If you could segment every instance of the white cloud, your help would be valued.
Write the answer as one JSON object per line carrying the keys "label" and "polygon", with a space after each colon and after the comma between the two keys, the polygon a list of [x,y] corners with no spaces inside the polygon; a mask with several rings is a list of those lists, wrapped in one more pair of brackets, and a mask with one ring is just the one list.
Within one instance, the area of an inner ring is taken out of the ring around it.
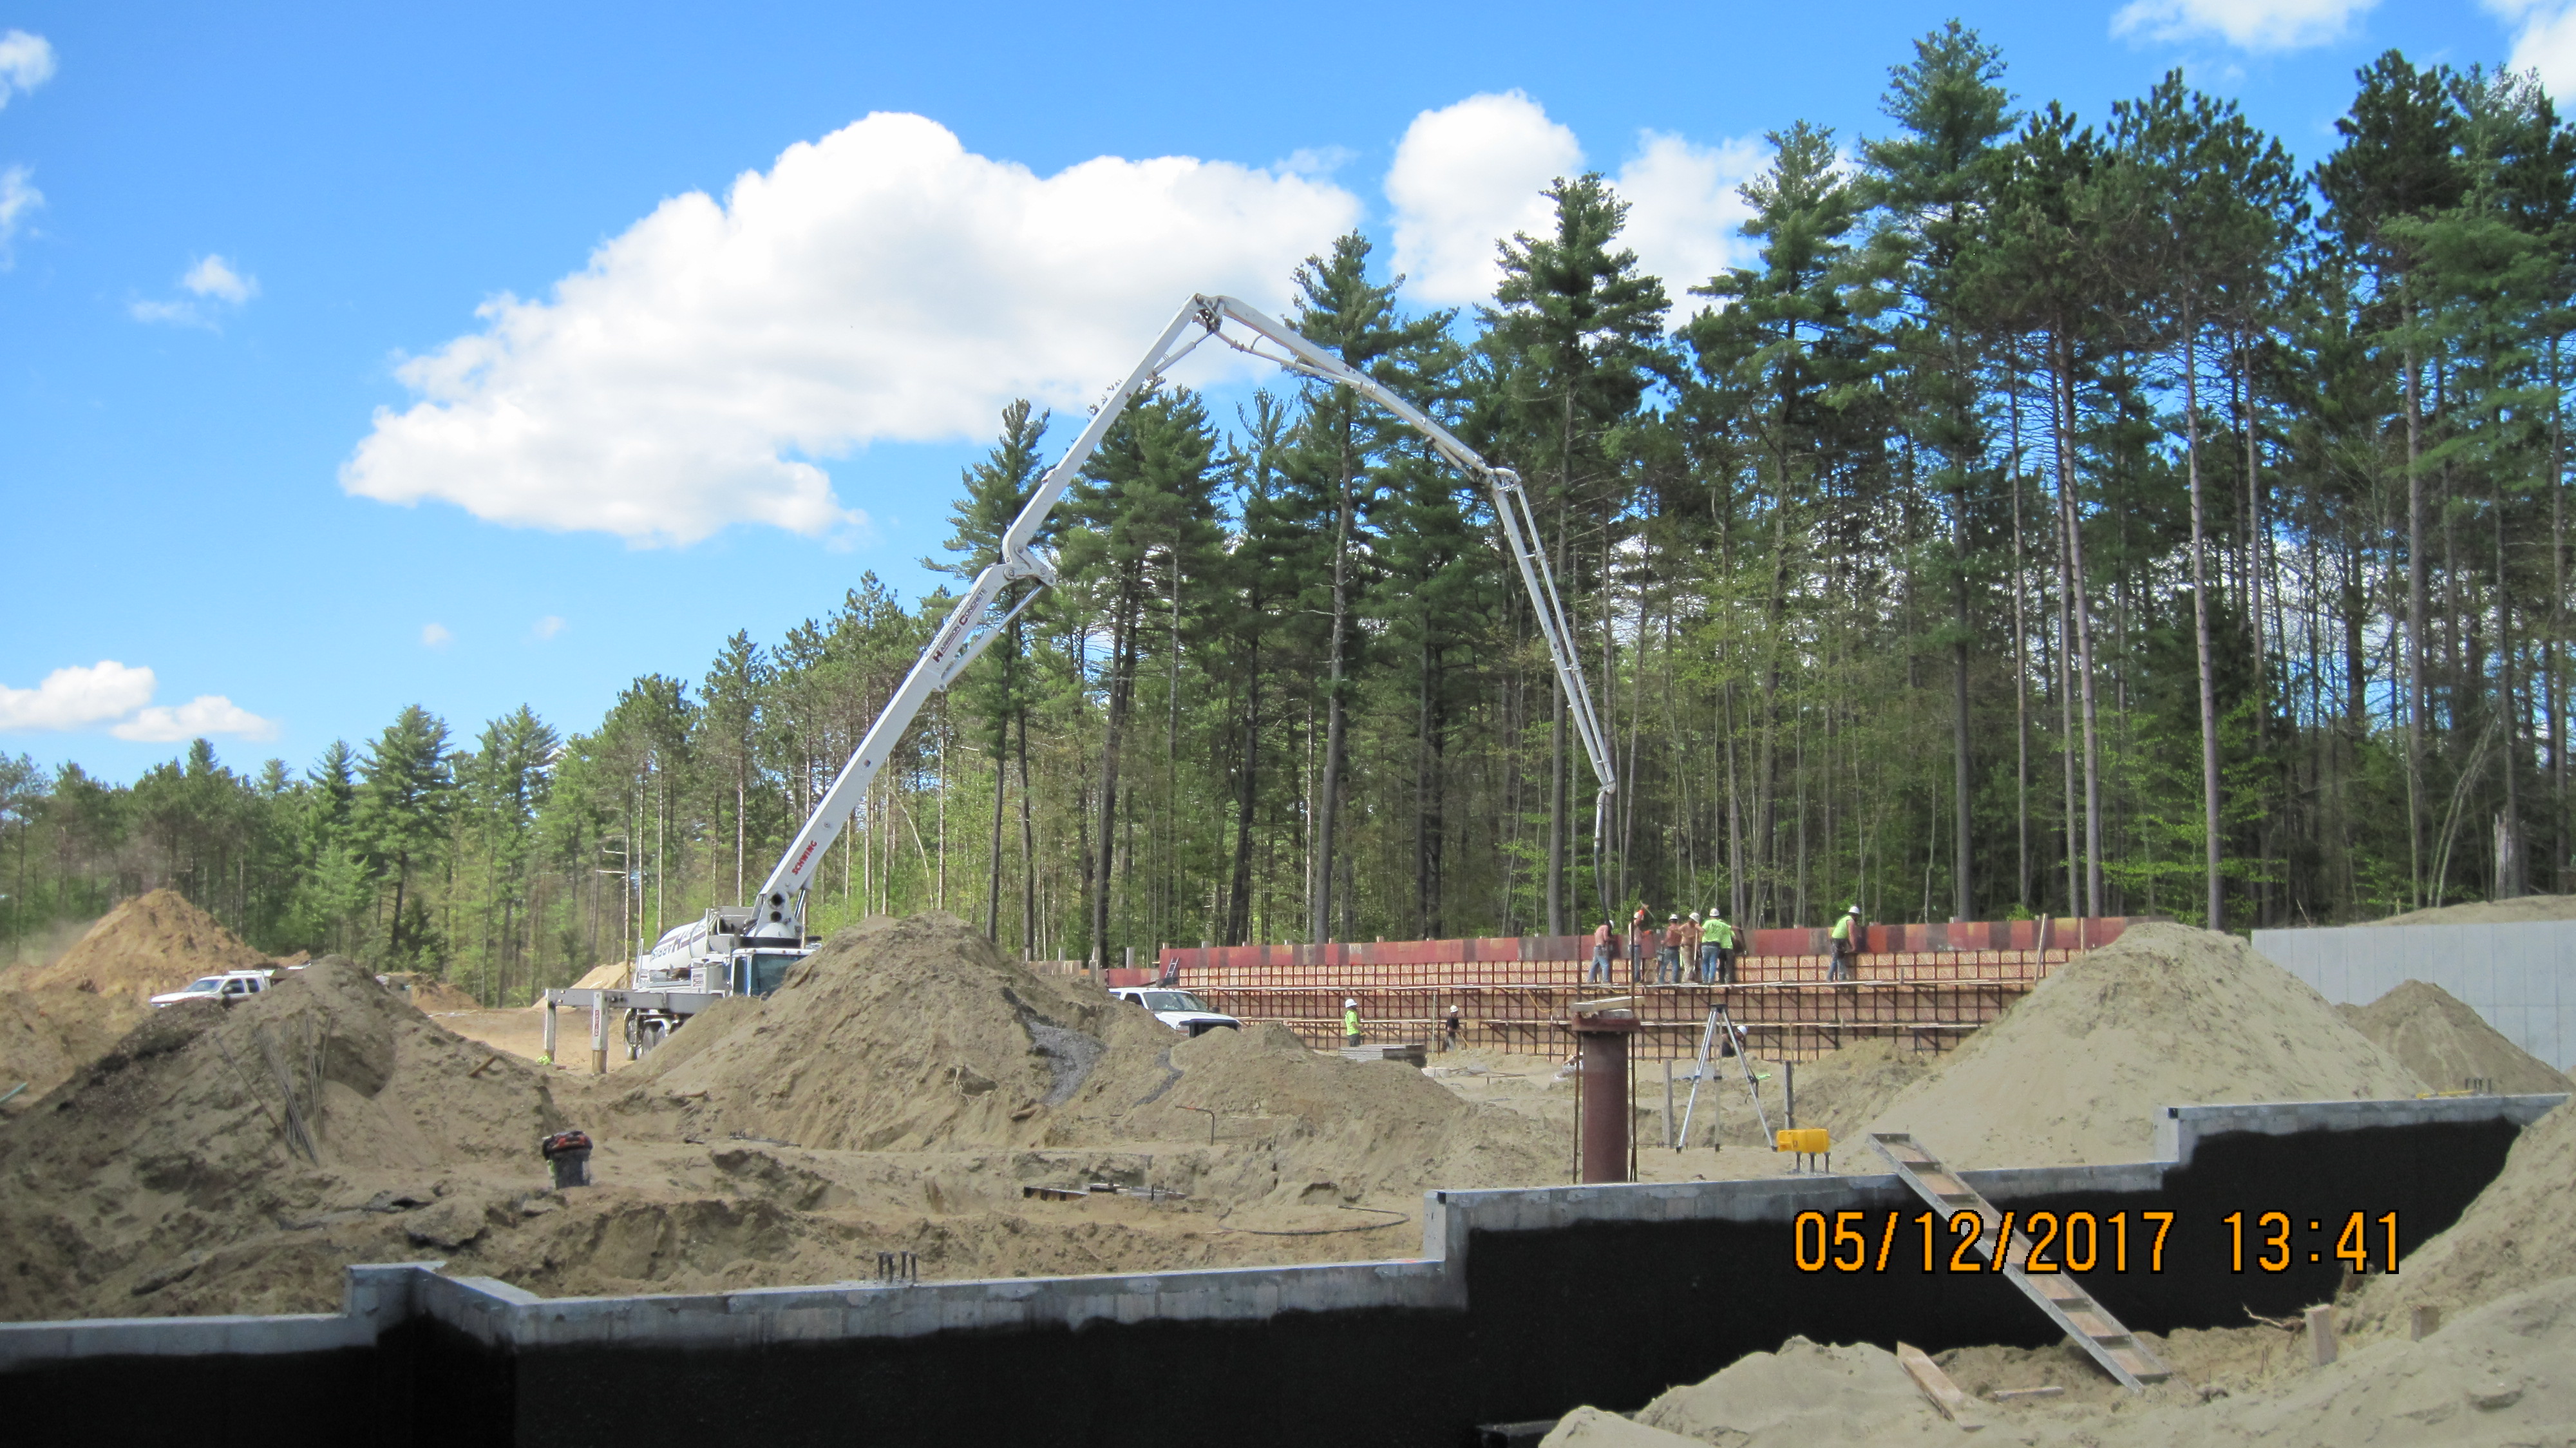
{"label": "white cloud", "polygon": [[216,735],[232,735],[255,740],[273,739],[279,730],[276,723],[241,709],[222,695],[202,695],[182,705],[146,707],[129,720],[113,726],[109,732],[119,739],[147,742],[169,742]]}
{"label": "white cloud", "polygon": [[194,303],[182,301],[139,300],[128,303],[129,315],[135,320],[146,323],[213,328],[214,324]]}
{"label": "white cloud", "polygon": [[35,689],[17,689],[0,686],[0,731],[70,730],[116,719],[148,704],[156,688],[155,675],[150,668],[131,668],[111,659],[92,666],[59,668],[51,673]]}
{"label": "white cloud", "polygon": [[559,616],[549,615],[536,621],[532,628],[533,637],[541,641],[550,640],[558,636],[566,626],[566,621]]}
{"label": "white cloud", "polygon": [[259,285],[256,279],[239,273],[219,254],[210,254],[193,265],[182,277],[181,286],[199,297],[211,298],[238,306],[258,295]]}
{"label": "white cloud", "polygon": [[454,636],[451,631],[436,621],[424,625],[420,633],[420,642],[423,647],[434,649],[442,649],[452,643]]}
{"label": "white cloud", "polygon": [[384,408],[340,474],[347,492],[388,502],[448,501],[500,524],[612,532],[637,544],[690,543],[733,523],[760,523],[810,535],[865,527],[818,463],[873,441],[979,438],[1012,396],[1075,411],[1127,372],[1155,331],[1192,291],[1232,291],[1269,306],[1283,300],[1294,265],[1359,220],[1358,200],[1329,182],[1189,158],[1093,159],[1050,176],[966,151],[950,131],[920,116],[880,113],[783,154],[771,171],[743,173],[723,204],[700,192],[672,198],[607,244],[541,301],[499,296],[480,309],[485,327],[400,366],[397,375],[422,398],[402,412]]}
{"label": "white cloud", "polygon": [[238,308],[260,293],[258,279],[239,272],[219,254],[211,254],[193,263],[180,279],[180,285],[200,301],[140,299],[129,303],[128,312],[136,320],[149,323],[216,328],[214,316],[205,303]]}
{"label": "white cloud", "polygon": [[48,41],[42,37],[15,29],[0,34],[0,107],[5,107],[13,93],[31,91],[56,73],[56,56]]}
{"label": "white cloud", "polygon": [[1641,132],[1639,153],[1620,170],[1613,184],[1632,205],[1623,239],[1637,253],[1642,269],[1663,279],[1676,323],[1707,303],[1687,296],[1688,289],[1749,258],[1752,246],[1739,231],[1753,211],[1738,189],[1764,166],[1767,157],[1760,143],[1745,139],[1728,140],[1713,147],[1699,147],[1674,134]]}
{"label": "white cloud", "polygon": [[30,171],[24,164],[0,168],[0,270],[6,270],[13,262],[8,245],[17,233],[24,215],[43,204],[43,194],[29,183]]}
{"label": "white cloud", "polygon": [[1337,144],[1329,146],[1300,148],[1274,163],[1271,168],[1275,172],[1311,176],[1329,176],[1357,157],[1355,151]]}
{"label": "white cloud", "polygon": [[[1554,226],[1552,207],[1542,193],[1554,179],[1583,172],[1585,156],[1575,134],[1522,92],[1475,95],[1448,108],[1417,114],[1398,146],[1384,186],[1394,210],[1394,267],[1409,276],[1408,293],[1428,304],[1464,304],[1489,300],[1500,278],[1496,245],[1516,233],[1546,235]],[[1763,164],[1762,148],[1748,139],[1703,147],[1675,134],[1642,131],[1634,154],[1610,180],[1631,208],[1622,240],[1675,299],[1747,254],[1737,229],[1750,213],[1736,189]]]}
{"label": "white cloud", "polygon": [[112,722],[109,732],[120,739],[160,742],[223,734],[259,739],[275,737],[277,724],[242,709],[221,695],[202,695],[180,706],[149,706],[158,685],[153,670],[104,659],[94,666],[57,668],[35,689],[0,688],[0,732],[79,729]]}
{"label": "white cloud", "polygon": [[1541,193],[1556,177],[1580,174],[1584,155],[1572,130],[1549,119],[1538,103],[1518,91],[1475,95],[1442,109],[1419,112],[1398,144],[1383,189],[1393,208],[1394,268],[1408,277],[1410,294],[1433,305],[1468,304],[1490,299],[1499,280],[1497,242],[1518,233],[1543,234],[1552,223],[1551,206]]}
{"label": "white cloud", "polygon": [[2374,8],[2378,0],[2131,0],[2115,14],[2110,30],[2116,36],[2144,35],[2157,41],[2217,36],[2242,49],[2259,51],[2297,49],[2326,43],[2344,36],[2354,19]]}
{"label": "white cloud", "polygon": [[2563,105],[2576,103],[2576,4],[2566,0],[2487,0],[2486,8],[2505,19],[2521,22],[2508,64],[2513,71],[2536,71],[2544,88]]}

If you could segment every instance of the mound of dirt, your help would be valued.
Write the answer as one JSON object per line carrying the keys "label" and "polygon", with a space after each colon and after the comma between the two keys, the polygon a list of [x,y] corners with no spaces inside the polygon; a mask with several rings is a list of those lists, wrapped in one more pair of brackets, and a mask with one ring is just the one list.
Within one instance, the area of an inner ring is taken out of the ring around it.
{"label": "mound of dirt", "polygon": [[434,1202],[452,1177],[479,1168],[541,1185],[533,1144],[563,1121],[539,1072],[449,1035],[352,964],[330,961],[283,978],[274,989],[234,1005],[194,1003],[156,1012],[99,1060],[0,1129],[0,1223],[0,1319],[306,1309],[335,1300],[341,1263],[413,1255],[401,1230],[388,1230],[387,1207]]}
{"label": "mound of dirt", "polygon": [[1140,1009],[1073,980],[1039,975],[1005,956],[957,916],[934,913],[900,919],[879,916],[837,933],[766,1000],[735,1002],[692,1023],[646,1062],[652,1085],[629,1094],[635,1110],[684,1100],[689,1135],[721,1128],[816,1148],[887,1152],[1218,1140],[1259,1150],[1234,1153],[1241,1170],[1221,1187],[1237,1200],[1352,1201],[1377,1193],[1416,1193],[1426,1184],[1468,1187],[1554,1180],[1556,1137],[1539,1123],[1500,1108],[1467,1103],[1402,1063],[1354,1063],[1309,1051],[1275,1023],[1183,1040]]}
{"label": "mound of dirt", "polygon": [[1873,1443],[1891,1434],[1940,1421],[1891,1352],[1871,1345],[1819,1345],[1803,1337],[1791,1337],[1777,1353],[1751,1353],[1702,1382],[1667,1391],[1634,1416],[1640,1424],[1708,1442],[1824,1448]]}
{"label": "mound of dirt", "polygon": [[1579,1408],[1558,1421],[1542,1441],[1542,1448],[1681,1448],[1701,1441],[1647,1426],[1621,1415],[1587,1406]]}
{"label": "mound of dirt", "polygon": [[631,963],[619,961],[605,963],[595,967],[572,983],[572,988],[590,989],[611,988],[623,988],[628,984],[632,968]]}
{"label": "mound of dirt", "polygon": [[[2179,1448],[2258,1443],[2285,1448],[2349,1448],[2363,1444],[2469,1448],[2566,1442],[2576,1415],[2576,1278],[2559,1278],[2468,1311],[2420,1342],[2400,1334],[2366,1342],[2347,1337],[2340,1359],[2325,1368],[2309,1367],[2305,1343],[2266,1328],[2235,1328],[2148,1339],[2178,1372],[2177,1380],[2138,1394],[2124,1393],[2065,1345],[2042,1349],[1969,1348],[1935,1355],[1961,1389],[1980,1398],[2000,1386],[2062,1385],[2062,1396],[1976,1404],[1986,1429],[1975,1438],[2045,1448]],[[1610,1448],[1702,1441],[1732,1448],[1833,1448],[1837,1445],[1957,1444],[1962,1431],[1933,1414],[1888,1352],[1870,1346],[1824,1347],[1793,1337],[1777,1354],[1754,1354],[1701,1383],[1668,1391],[1629,1421],[1589,1408],[1567,1416],[1547,1443]]]}
{"label": "mound of dirt", "polygon": [[2562,1105],[2525,1130],[2512,1146],[2503,1169],[2448,1230],[2419,1245],[2402,1260],[2398,1274],[2369,1277],[2358,1302],[2358,1315],[2368,1322],[2402,1315],[2405,1306],[2431,1303],[2453,1314],[2537,1282],[2576,1275],[2576,1155],[2576,1112]]}
{"label": "mound of dirt", "polygon": [[2470,903],[2409,911],[2367,923],[2379,925],[2503,924],[2576,920],[2576,895],[2530,895],[2495,901]]}
{"label": "mound of dirt", "polygon": [[27,1087],[0,1111],[18,1112],[99,1057],[148,1009],[75,991],[0,991],[0,1094],[23,1082]]}
{"label": "mound of dirt", "polygon": [[2060,967],[1996,1022],[1981,1029],[1868,1124],[1868,1131],[1909,1131],[1954,1165],[1977,1167],[2067,1165],[2146,1160],[2153,1146],[2153,1112],[2168,1104],[2408,1098],[2427,1089],[2398,1059],[2345,1021],[2322,996],[2233,937],[2170,923],[2135,924],[2116,942]]}
{"label": "mound of dirt", "polygon": [[[1794,1067],[1795,1107],[1799,1125],[1825,1127],[1838,1145],[1852,1139],[1902,1093],[1936,1073],[1947,1056],[1914,1050],[1887,1038],[1873,1038],[1851,1044]],[[1791,1083],[1791,1071],[1783,1065],[1771,1065],[1772,1079],[1764,1084],[1772,1110],[1780,1113],[1787,1105],[1784,1088]]]}
{"label": "mound of dirt", "polygon": [[2572,1090],[2568,1078],[2516,1046],[2468,1006],[2435,985],[2410,979],[2367,1006],[2347,1004],[2336,1007],[2345,1019],[2392,1054],[2427,1085],[2438,1090],[2476,1089],[2502,1094],[2556,1093]]}
{"label": "mound of dirt", "polygon": [[141,1007],[151,995],[180,988],[199,976],[230,970],[267,968],[269,958],[240,941],[212,917],[173,890],[159,889],[123,902],[96,923],[68,951],[48,965],[13,970],[0,980],[0,986],[23,990],[74,990],[99,996],[128,998]]}
{"label": "mound of dirt", "polygon": [[471,995],[437,977],[421,973],[397,972],[385,975],[383,983],[418,1009],[434,1014],[479,1011],[483,1006]]}

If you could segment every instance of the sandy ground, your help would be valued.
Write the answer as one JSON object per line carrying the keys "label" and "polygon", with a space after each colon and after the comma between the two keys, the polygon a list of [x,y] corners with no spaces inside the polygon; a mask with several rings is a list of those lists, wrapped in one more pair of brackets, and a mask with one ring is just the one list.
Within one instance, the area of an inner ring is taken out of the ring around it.
{"label": "sandy ground", "polygon": [[[434,1257],[553,1296],[829,1281],[868,1276],[879,1251],[914,1251],[926,1276],[1004,1276],[1366,1258],[1415,1251],[1422,1189],[1559,1182],[1569,1174],[1575,1083],[1560,1060],[1477,1051],[1432,1056],[1428,1071],[1313,1052],[1268,1025],[1188,1040],[1080,983],[1030,974],[950,916],[870,921],[835,936],[774,998],[726,1003],[637,1063],[613,1034],[608,1076],[590,1076],[583,1017],[563,1017],[566,1066],[540,1066],[542,1010],[441,1010],[437,991],[400,996],[348,961],[321,960],[254,1001],[143,1013],[129,1032],[26,1013],[26,1002],[120,1002],[227,950],[163,900],[103,937],[75,981],[0,992],[0,1049],[19,1050],[49,1031],[63,1079],[0,1126],[0,1317],[326,1310],[348,1262]],[[2511,1049],[2448,996],[2413,984],[2360,1011],[2339,1011],[2233,939],[2148,925],[2063,970],[1953,1054],[1930,1057],[1874,1041],[1796,1068],[1800,1125],[1825,1125],[1863,1167],[1862,1131],[1892,1123],[1966,1165],[2109,1161],[2143,1157],[2158,1104],[2417,1094],[2436,1073],[2524,1081]],[[2265,1326],[2178,1335],[2160,1344],[2182,1380],[2140,1398],[2119,1392],[2071,1349],[1966,1348],[1941,1359],[1969,1393],[2056,1385],[2057,1398],[1983,1404],[1991,1442],[2094,1445],[2568,1442],[2576,1406],[2576,1113],[2535,1126],[2460,1224],[2351,1297],[2345,1361],[2314,1371],[2295,1336]],[[1956,1437],[1881,1349],[1793,1342],[1668,1393],[1633,1418],[1583,1409],[1559,1425],[1558,1443],[1873,1444]],[[1723,1058],[1691,1114],[1689,1149],[1669,1150],[1661,1063],[1643,1063],[1635,1094],[1641,1176],[1657,1180],[1784,1175],[1792,1159],[1762,1149],[1764,1127],[1781,1125],[1785,1066]],[[593,1187],[551,1191],[535,1141],[568,1125],[594,1136]],[[2409,1306],[2431,1303],[2448,1324],[2421,1344],[2399,1332]]]}
{"label": "sandy ground", "polygon": [[2491,924],[2559,921],[2576,919],[2576,895],[2532,895],[2491,902],[2476,902],[2405,912],[2367,923],[2379,925],[2466,924]]}
{"label": "sandy ground", "polygon": [[[322,961],[250,1002],[166,1010],[0,1132],[0,1311],[9,1318],[325,1309],[337,1299],[343,1263],[429,1256],[554,1295],[829,1281],[867,1275],[879,1250],[912,1250],[925,1276],[998,1276],[1405,1255],[1419,1246],[1419,1193],[1428,1185],[1508,1185],[1551,1179],[1556,1143],[1539,1120],[1461,1099],[1409,1067],[1315,1054],[1274,1026],[1187,1040],[1104,994],[1025,972],[952,917],[930,916],[843,931],[770,1000],[729,1002],[656,1052],[605,1077],[535,1066],[537,1011],[423,1015],[349,963]],[[567,1124],[594,1136],[593,1188],[550,1192],[536,1140]],[[1066,1201],[1029,1196],[1031,1187],[1082,1193]]]}
{"label": "sandy ground", "polygon": [[[1983,1426],[1970,1441],[2070,1448],[2176,1448],[2257,1443],[2285,1448],[2333,1448],[2564,1445],[2576,1438],[2576,1279],[2563,1277],[2469,1309],[2420,1342],[2395,1334],[2347,1338],[2335,1364],[2309,1367],[2306,1342],[2297,1335],[2259,1326],[2149,1338],[2177,1373],[2176,1380],[2135,1395],[2124,1393],[2066,1347],[2035,1350],[1975,1348],[1934,1355],[1955,1384],[1978,1399],[1971,1410]],[[1702,1382],[1672,1389],[1631,1418],[1587,1408],[1571,1413],[1546,1440],[1550,1448],[1635,1448],[1714,1442],[1732,1448],[1823,1448],[1958,1442],[1968,1435],[1935,1412],[1887,1350],[1866,1345],[1820,1345],[1794,1338],[1778,1352],[1748,1356]],[[1996,1388],[2063,1388],[2057,1397],[1994,1401]]]}

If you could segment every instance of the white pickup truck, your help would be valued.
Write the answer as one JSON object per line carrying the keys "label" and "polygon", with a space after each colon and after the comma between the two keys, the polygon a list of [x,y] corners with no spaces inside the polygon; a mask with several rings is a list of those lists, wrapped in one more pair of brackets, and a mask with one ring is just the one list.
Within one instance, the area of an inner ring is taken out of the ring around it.
{"label": "white pickup truck", "polygon": [[1140,1005],[1166,1025],[1194,1037],[1216,1028],[1239,1029],[1241,1022],[1236,1018],[1212,1011],[1197,997],[1184,990],[1153,987],[1119,987],[1110,992],[1115,998]]}
{"label": "white pickup truck", "polygon": [[149,998],[149,1005],[160,1008],[190,1001],[239,999],[260,993],[271,987],[271,972],[243,970],[200,978],[180,990],[155,995]]}

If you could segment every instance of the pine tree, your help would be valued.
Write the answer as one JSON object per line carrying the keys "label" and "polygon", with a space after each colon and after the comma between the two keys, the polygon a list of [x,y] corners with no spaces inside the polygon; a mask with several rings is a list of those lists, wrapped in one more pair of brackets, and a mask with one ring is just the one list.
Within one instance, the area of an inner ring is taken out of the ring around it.
{"label": "pine tree", "polygon": [[[1503,275],[1493,306],[1482,314],[1525,474],[1541,479],[1546,514],[1552,514],[1553,568],[1562,585],[1574,582],[1571,529],[1578,506],[1600,530],[1604,557],[1614,505],[1605,490],[1614,475],[1603,444],[1608,429],[1635,411],[1652,381],[1675,370],[1662,344],[1662,323],[1670,304],[1659,280],[1640,272],[1634,251],[1615,247],[1629,207],[1596,172],[1554,182],[1546,193],[1556,213],[1553,232],[1537,238],[1521,232],[1498,244]],[[1568,776],[1566,699],[1552,678],[1547,834],[1542,895],[1547,933],[1567,933]]]}
{"label": "pine tree", "polygon": [[2005,153],[1996,143],[2020,120],[1999,82],[2004,69],[1999,50],[1954,20],[1916,43],[1913,63],[1892,69],[1881,109],[1902,128],[1897,136],[1862,144],[1869,196],[1882,213],[1864,264],[1869,277],[1898,309],[1889,338],[1905,394],[1919,410],[1910,429],[1942,462],[1932,486],[1948,496],[1951,552],[1946,568],[1954,612],[1932,641],[1945,646],[1953,664],[1953,918],[1975,919],[1970,658],[1978,634],[1971,601],[1979,585],[1978,514],[1993,511],[1979,491],[1992,480],[1984,465],[1989,442],[1976,388],[1985,361],[1981,338],[1963,302],[1972,284],[1969,255],[1986,244],[1995,194],[2004,177]]}
{"label": "pine tree", "polygon": [[[1348,709],[1359,634],[1352,610],[1361,580],[1356,577],[1359,521],[1377,492],[1370,470],[1390,446],[1377,417],[1350,388],[1315,386],[1301,427],[1298,472],[1321,482],[1330,523],[1327,560],[1329,628],[1323,652],[1324,755],[1316,782],[1308,934],[1317,943],[1334,938],[1332,902],[1348,741]],[[1420,362],[1452,320],[1445,312],[1405,320],[1393,302],[1400,277],[1381,287],[1366,276],[1370,242],[1354,232],[1338,238],[1329,257],[1311,257],[1294,273],[1298,296],[1291,322],[1303,336],[1337,353],[1345,364],[1405,393],[1419,393]]]}
{"label": "pine tree", "polygon": [[[943,547],[955,557],[945,564],[926,560],[924,565],[968,579],[998,557],[1002,536],[1030,499],[1047,468],[1039,449],[1051,415],[1034,410],[1026,399],[1015,399],[1002,409],[1000,436],[984,460],[962,472],[965,495],[952,506],[952,536]],[[994,784],[984,927],[988,938],[998,940],[1007,773],[1005,763],[1014,722],[1025,732],[1032,691],[1021,675],[1024,621],[1016,618],[990,652],[1000,657],[983,675],[988,682],[972,688],[973,708],[988,721]],[[1017,600],[1015,595],[1000,602],[1005,609]],[[1034,581],[1020,583],[1021,588],[1036,588]]]}
{"label": "pine tree", "polygon": [[395,886],[385,954],[393,961],[412,961],[424,953],[423,916],[411,891],[413,869],[431,860],[444,837],[456,790],[445,722],[417,704],[405,707],[368,748],[359,772],[363,787],[357,799],[356,829],[378,870],[390,865]]}

